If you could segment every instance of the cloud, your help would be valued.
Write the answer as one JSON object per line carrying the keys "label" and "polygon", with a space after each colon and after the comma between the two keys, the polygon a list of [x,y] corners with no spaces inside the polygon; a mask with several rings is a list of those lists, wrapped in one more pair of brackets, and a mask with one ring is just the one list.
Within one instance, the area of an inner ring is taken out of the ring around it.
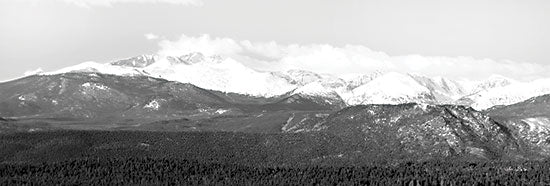
{"label": "cloud", "polygon": [[202,6],[204,1],[200,0],[55,0],[57,1],[61,1],[67,3],[76,5],[80,7],[90,8],[91,7],[97,6],[110,7],[114,5],[112,4],[127,3],[145,3],[152,4],[161,3],[168,4],[181,5],[198,6]]}
{"label": "cloud", "polygon": [[160,49],[158,53],[165,56],[172,55],[180,55],[192,52],[201,52],[207,55],[220,55],[232,58],[249,67],[261,70],[282,70],[297,69],[308,70],[320,73],[327,73],[339,75],[355,73],[369,73],[377,71],[392,71],[404,73],[413,73],[431,76],[441,76],[459,80],[464,79],[477,80],[484,79],[494,74],[499,74],[520,80],[530,80],[549,76],[550,66],[534,63],[524,63],[505,60],[479,59],[468,57],[420,56],[422,55],[390,56],[384,52],[374,51],[362,45],[355,45],[335,46],[327,44],[309,44],[305,45],[297,44],[282,45],[274,41],[266,42],[254,42],[246,40],[239,41],[234,39],[204,35],[196,37],[183,35],[175,40],[162,39],[159,43]]}
{"label": "cloud", "polygon": [[212,38],[208,35],[202,35],[198,37],[190,37],[185,35],[181,35],[179,39],[175,41],[165,40],[160,41],[159,45],[161,48],[158,55],[165,56],[176,56],[193,52],[200,52],[206,55],[231,55],[240,53],[243,49],[241,45],[232,39],[226,38]]}
{"label": "cloud", "polygon": [[24,76],[28,76],[42,73],[43,72],[44,72],[42,68],[37,68],[39,69],[25,71],[24,74]]}
{"label": "cloud", "polygon": [[148,33],[144,35],[147,40],[155,40],[161,38],[159,36],[152,33]]}

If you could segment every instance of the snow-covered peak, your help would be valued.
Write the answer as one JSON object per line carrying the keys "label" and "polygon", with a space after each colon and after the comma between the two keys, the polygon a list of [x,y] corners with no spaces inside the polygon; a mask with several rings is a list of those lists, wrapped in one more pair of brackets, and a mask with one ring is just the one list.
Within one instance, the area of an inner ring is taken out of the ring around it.
{"label": "snow-covered peak", "polygon": [[383,73],[379,71],[368,74],[351,74],[335,76],[330,74],[323,74],[302,70],[292,70],[280,72],[268,72],[255,70],[229,57],[214,55],[208,56],[198,52],[193,52],[177,56],[144,55],[120,60],[105,64],[93,62],[87,62],[44,74],[55,74],[71,72],[92,72],[125,76],[132,75],[141,75],[154,77],[191,84],[208,89],[265,97],[280,96],[292,91],[304,95],[323,96],[336,94],[345,100],[350,105],[374,103],[379,104],[394,104],[411,102],[435,104],[446,104],[453,103],[473,106],[478,109],[484,109],[496,105],[515,103],[532,97],[550,93],[550,80],[540,80],[528,83],[523,83],[498,75],[494,75],[483,81],[456,81],[442,77],[430,77],[417,74],[404,74],[393,72]]}
{"label": "snow-covered peak", "polygon": [[298,86],[303,86],[309,83],[317,81],[322,79],[323,77],[319,74],[310,71],[293,69],[288,71],[280,72],[272,72],[273,75],[276,76],[286,79],[289,83],[294,84]]}
{"label": "snow-covered peak", "polygon": [[431,93],[429,89],[421,85],[410,76],[394,72],[389,72],[371,81],[352,90],[352,96],[346,99],[349,105],[366,104],[396,104],[412,102],[423,103],[432,103],[435,99],[431,97]]}
{"label": "snow-covered peak", "polygon": [[118,66],[132,67],[141,68],[146,67],[156,62],[159,58],[159,56],[155,55],[142,55],[134,57],[118,60],[115,61],[110,63],[111,65]]}
{"label": "snow-covered peak", "polygon": [[323,79],[317,80],[326,88],[340,91],[350,91],[348,90],[347,89],[347,82],[344,81],[344,80],[334,76],[323,76]]}
{"label": "snow-covered peak", "polygon": [[95,62],[86,62],[76,65],[64,68],[61,69],[56,71],[44,73],[43,74],[47,75],[76,72],[87,72],[100,73],[118,75],[124,76],[133,75],[140,75],[143,73],[142,72],[133,68],[129,68],[124,66],[120,66],[108,64],[103,64]]}
{"label": "snow-covered peak", "polygon": [[56,74],[72,72],[90,72],[119,75],[123,76],[132,75],[145,75],[175,81],[186,83],[190,83],[203,88],[215,90],[245,94],[249,95],[270,97],[284,94],[298,87],[290,83],[284,78],[274,76],[269,72],[261,72],[247,67],[239,62],[229,58],[223,58],[220,56],[205,56],[200,53],[191,53],[178,57],[140,56],[117,61],[112,63],[103,64],[94,62],[87,62],[45,74]]}
{"label": "snow-covered peak", "polygon": [[437,98],[439,102],[446,103],[450,103],[457,99],[461,98],[467,91],[462,84],[456,81],[451,80],[440,76],[434,77],[429,77],[417,74],[410,74],[410,76],[423,86],[429,89],[432,93]]}
{"label": "snow-covered peak", "polygon": [[511,84],[518,83],[518,81],[505,77],[501,75],[497,75],[493,74],[487,80],[483,81],[476,86],[472,91],[471,93],[477,93],[483,91],[489,90],[495,88],[507,86]]}
{"label": "snow-covered peak", "polygon": [[202,88],[230,92],[245,94],[249,95],[270,97],[284,94],[296,88],[296,87],[283,78],[275,76],[268,72],[261,72],[247,67],[231,58],[225,58],[224,60],[217,62],[212,61],[199,63],[173,63],[168,59],[160,61],[144,69],[153,76],[175,81],[193,84]]}
{"label": "snow-covered peak", "polygon": [[374,79],[379,77],[385,74],[380,71],[375,71],[375,72],[367,74],[355,74],[357,73],[352,74],[348,74],[340,75],[339,77],[345,81],[346,81],[347,87],[350,90],[354,89],[371,81]]}
{"label": "snow-covered peak", "polygon": [[493,106],[500,105],[508,105],[520,102],[536,96],[550,94],[550,79],[540,79],[530,82],[518,82],[514,83],[504,86],[494,88],[469,96],[473,101],[472,107],[476,109],[481,110],[489,108]]}
{"label": "snow-covered peak", "polygon": [[337,95],[335,91],[330,89],[328,89],[322,85],[322,83],[318,81],[316,81],[300,87],[293,91],[293,94],[297,94],[313,96],[328,97],[332,97],[335,95]]}
{"label": "snow-covered peak", "polygon": [[206,56],[202,53],[198,52],[193,52],[178,57],[174,56],[167,56],[166,59],[172,64],[183,64],[190,65],[200,63],[219,63],[223,61],[223,57],[222,57],[218,55]]}

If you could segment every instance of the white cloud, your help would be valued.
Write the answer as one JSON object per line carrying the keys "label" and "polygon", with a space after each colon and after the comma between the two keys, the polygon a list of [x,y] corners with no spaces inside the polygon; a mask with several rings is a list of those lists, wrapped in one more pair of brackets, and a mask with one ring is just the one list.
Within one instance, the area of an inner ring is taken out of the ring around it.
{"label": "white cloud", "polygon": [[202,35],[198,37],[190,37],[183,34],[178,40],[174,41],[166,40],[162,40],[159,44],[161,48],[158,55],[165,56],[176,56],[193,52],[201,52],[207,55],[231,55],[236,54],[242,51],[243,49],[241,45],[232,39],[226,38],[212,38],[208,35]]}
{"label": "white cloud", "polygon": [[78,6],[88,8],[96,6],[100,6],[109,7],[113,6],[113,4],[124,3],[147,3],[151,4],[160,3],[168,4],[181,5],[200,6],[204,5],[203,4],[202,0],[56,0],[58,1],[62,1],[66,3],[74,4]]}
{"label": "white cloud", "polygon": [[28,76],[42,73],[43,72],[44,72],[42,68],[37,68],[39,69],[25,71],[24,74],[24,76]]}
{"label": "white cloud", "polygon": [[147,40],[155,40],[161,38],[159,36],[152,33],[148,33],[144,35]]}
{"label": "white cloud", "polygon": [[477,59],[470,57],[448,57],[415,55],[399,56],[390,56],[383,52],[378,52],[361,45],[347,45],[338,47],[326,44],[314,44],[302,45],[298,44],[282,45],[275,42],[254,42],[246,40],[240,41],[229,38],[210,37],[208,34],[195,37],[183,35],[175,41],[165,40],[159,42],[160,49],[158,53],[162,55],[180,55],[192,52],[200,52],[210,55],[217,54],[233,58],[247,66],[262,70],[278,70],[299,69],[308,70],[320,73],[343,74],[354,73],[368,73],[376,71],[393,71],[405,73],[417,73],[432,76],[441,76],[456,79],[466,79],[477,80],[486,78],[493,74],[499,74],[521,80],[530,80],[543,77],[549,77],[550,66],[533,63],[522,63],[505,60],[499,61],[488,59]]}

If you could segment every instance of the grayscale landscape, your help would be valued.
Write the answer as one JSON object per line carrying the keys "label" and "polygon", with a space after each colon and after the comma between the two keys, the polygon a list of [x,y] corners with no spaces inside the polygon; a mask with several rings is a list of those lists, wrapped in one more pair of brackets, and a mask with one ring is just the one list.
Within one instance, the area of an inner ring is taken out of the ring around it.
{"label": "grayscale landscape", "polygon": [[0,185],[349,185],[549,185],[550,179],[550,58],[545,52],[549,49],[550,17],[545,8],[550,8],[550,3],[536,0],[521,1],[452,1],[445,3],[430,0],[414,1],[347,1],[337,2],[292,1],[261,2],[239,0],[234,2],[199,0],[161,0],[125,1],[57,0],[0,2],[0,27],[7,28],[0,35],[0,101]]}

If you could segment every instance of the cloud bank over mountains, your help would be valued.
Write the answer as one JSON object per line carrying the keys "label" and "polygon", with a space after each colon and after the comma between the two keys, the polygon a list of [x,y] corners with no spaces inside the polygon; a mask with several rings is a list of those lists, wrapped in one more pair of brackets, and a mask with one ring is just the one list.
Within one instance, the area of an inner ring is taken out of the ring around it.
{"label": "cloud bank over mountains", "polygon": [[377,71],[392,71],[404,73],[416,73],[431,76],[442,76],[459,80],[464,78],[472,80],[484,79],[495,74],[501,74],[516,79],[526,81],[549,76],[547,74],[550,70],[550,66],[541,64],[517,62],[506,60],[478,59],[463,56],[453,57],[410,55],[404,56],[391,56],[383,52],[375,51],[361,45],[353,45],[335,46],[328,44],[280,44],[274,41],[268,42],[257,42],[246,40],[240,40],[224,37],[212,37],[205,34],[198,36],[192,36],[182,35],[175,40],[163,39],[159,42],[160,49],[157,53],[162,56],[175,56],[193,52],[199,52],[209,55],[220,55],[232,58],[252,68],[271,71],[295,69],[309,70],[314,72],[335,74],[366,73]]}

